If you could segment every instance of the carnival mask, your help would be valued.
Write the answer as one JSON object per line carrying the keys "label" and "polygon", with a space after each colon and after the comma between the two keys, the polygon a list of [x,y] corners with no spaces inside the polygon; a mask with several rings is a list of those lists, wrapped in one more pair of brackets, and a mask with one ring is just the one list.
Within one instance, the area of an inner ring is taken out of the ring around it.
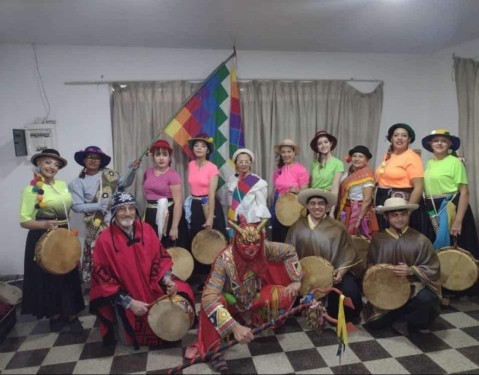
{"label": "carnival mask", "polygon": [[230,225],[236,232],[233,239],[233,244],[235,248],[245,260],[253,260],[256,256],[259,250],[262,249],[264,241],[264,235],[263,230],[267,222],[267,219],[263,219],[259,224],[255,224],[243,223],[239,225],[229,220]]}

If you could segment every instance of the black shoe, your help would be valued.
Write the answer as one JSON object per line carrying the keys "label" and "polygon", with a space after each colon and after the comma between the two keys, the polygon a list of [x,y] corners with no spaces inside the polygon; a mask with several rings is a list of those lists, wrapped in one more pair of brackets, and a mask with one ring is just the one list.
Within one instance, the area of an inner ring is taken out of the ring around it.
{"label": "black shoe", "polygon": [[79,335],[83,333],[83,328],[78,318],[76,318],[68,322],[70,328],[70,332],[74,334]]}
{"label": "black shoe", "polygon": [[59,318],[51,318],[49,321],[49,327],[51,332],[60,332],[65,325],[66,323],[63,319]]}

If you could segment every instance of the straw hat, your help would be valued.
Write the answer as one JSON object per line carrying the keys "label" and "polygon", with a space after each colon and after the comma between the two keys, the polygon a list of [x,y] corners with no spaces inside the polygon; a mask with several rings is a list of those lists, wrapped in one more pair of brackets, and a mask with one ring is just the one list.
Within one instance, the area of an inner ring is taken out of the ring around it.
{"label": "straw hat", "polygon": [[280,151],[281,147],[286,146],[288,146],[294,149],[295,154],[299,154],[299,148],[292,139],[285,139],[279,144],[274,146],[274,152],[278,154],[280,154]]}
{"label": "straw hat", "polygon": [[297,197],[298,202],[304,206],[305,206],[310,198],[316,197],[320,197],[325,199],[328,207],[337,204],[337,196],[330,192],[322,189],[312,188],[301,190]]}
{"label": "straw hat", "polygon": [[410,212],[415,210],[420,206],[417,204],[412,204],[408,203],[405,199],[397,197],[392,197],[394,198],[390,198],[385,201],[384,206],[380,205],[375,208],[375,211],[380,214],[383,213],[392,211],[407,210]]}

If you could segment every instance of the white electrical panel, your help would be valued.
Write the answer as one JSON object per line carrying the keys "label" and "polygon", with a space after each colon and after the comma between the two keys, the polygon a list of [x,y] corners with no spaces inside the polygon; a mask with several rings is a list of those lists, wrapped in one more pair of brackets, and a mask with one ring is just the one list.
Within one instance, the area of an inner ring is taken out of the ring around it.
{"label": "white electrical panel", "polygon": [[56,137],[55,124],[47,123],[43,124],[33,124],[25,125],[25,137],[28,155],[30,156],[49,148],[57,149]]}

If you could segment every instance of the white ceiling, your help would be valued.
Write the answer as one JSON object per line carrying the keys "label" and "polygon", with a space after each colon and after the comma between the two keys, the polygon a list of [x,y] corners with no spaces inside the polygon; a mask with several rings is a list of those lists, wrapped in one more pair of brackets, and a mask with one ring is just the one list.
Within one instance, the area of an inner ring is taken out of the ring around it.
{"label": "white ceiling", "polygon": [[267,50],[341,52],[416,53],[432,53],[479,37],[479,0],[474,0],[0,0],[0,43],[19,43],[177,48],[218,49],[230,49],[235,45],[238,50]]}

